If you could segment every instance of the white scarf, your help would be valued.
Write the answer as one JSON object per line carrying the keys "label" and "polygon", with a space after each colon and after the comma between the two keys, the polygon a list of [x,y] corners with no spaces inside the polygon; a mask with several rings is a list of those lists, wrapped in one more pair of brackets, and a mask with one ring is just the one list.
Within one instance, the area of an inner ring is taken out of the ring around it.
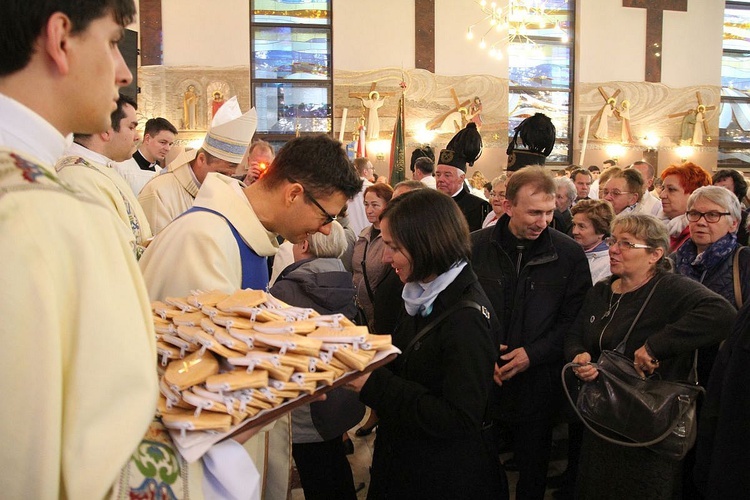
{"label": "white scarf", "polygon": [[410,282],[405,284],[402,294],[405,304],[406,311],[410,316],[414,316],[418,313],[423,317],[428,316],[432,311],[433,304],[438,295],[451,284],[467,264],[466,260],[459,260],[451,268],[438,276],[432,281],[427,283],[421,282]]}

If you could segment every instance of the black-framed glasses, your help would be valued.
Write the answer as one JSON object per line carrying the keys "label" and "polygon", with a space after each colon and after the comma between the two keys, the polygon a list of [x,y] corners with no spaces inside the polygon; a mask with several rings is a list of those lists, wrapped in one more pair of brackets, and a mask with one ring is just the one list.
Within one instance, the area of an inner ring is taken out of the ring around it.
{"label": "black-framed glasses", "polygon": [[300,183],[290,178],[289,177],[289,181],[293,183],[297,183],[302,186],[305,197],[311,201],[321,212],[325,219],[321,226],[327,225],[337,220],[337,215],[330,215],[310,193],[306,187]]}
{"label": "black-framed glasses", "polygon": [[625,240],[618,240],[611,236],[604,239],[604,242],[610,247],[614,247],[615,245],[619,245],[621,250],[624,249],[652,249],[653,247],[645,244],[635,243]]}
{"label": "black-framed glasses", "polygon": [[731,214],[728,212],[722,212],[710,211],[705,213],[694,210],[690,210],[686,212],[687,219],[691,222],[697,222],[703,217],[709,223],[715,223],[719,221],[722,216],[726,216]]}

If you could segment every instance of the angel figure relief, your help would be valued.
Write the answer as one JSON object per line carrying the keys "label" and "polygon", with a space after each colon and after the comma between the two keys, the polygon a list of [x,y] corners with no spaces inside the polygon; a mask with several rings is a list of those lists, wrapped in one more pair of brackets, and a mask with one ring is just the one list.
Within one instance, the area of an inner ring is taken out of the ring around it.
{"label": "angel figure relief", "polygon": [[621,122],[621,143],[633,143],[634,141],[632,134],[630,123],[630,100],[624,99],[621,103],[619,108],[614,109],[616,116]]}
{"label": "angel figure relief", "polygon": [[605,140],[609,138],[609,134],[608,119],[613,116],[614,116],[616,107],[616,97],[611,97],[607,99],[606,104],[602,107],[598,126],[594,134],[594,138]]}

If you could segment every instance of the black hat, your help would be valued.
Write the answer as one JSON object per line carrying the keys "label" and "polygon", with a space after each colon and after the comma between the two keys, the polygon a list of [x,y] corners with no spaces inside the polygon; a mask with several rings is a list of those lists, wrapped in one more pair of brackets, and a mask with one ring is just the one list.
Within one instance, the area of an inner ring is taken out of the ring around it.
{"label": "black hat", "polygon": [[412,172],[414,172],[417,159],[424,157],[428,158],[434,162],[434,153],[429,145],[425,145],[416,149],[412,152],[411,159],[410,168]]}
{"label": "black hat", "polygon": [[464,129],[460,130],[451,140],[448,144],[445,149],[441,150],[438,161],[438,164],[453,166],[460,169],[465,172],[468,166],[473,166],[474,162],[481,156],[482,150],[482,140],[475,122],[469,122]]}
{"label": "black hat", "polygon": [[[554,146],[556,130],[554,125],[549,117],[541,113],[536,114],[524,120],[514,129],[515,133],[513,138],[510,142],[507,150],[508,158],[508,171],[516,171],[528,165],[544,165],[547,157],[551,154]],[[517,142],[519,135],[524,149],[517,149]]]}

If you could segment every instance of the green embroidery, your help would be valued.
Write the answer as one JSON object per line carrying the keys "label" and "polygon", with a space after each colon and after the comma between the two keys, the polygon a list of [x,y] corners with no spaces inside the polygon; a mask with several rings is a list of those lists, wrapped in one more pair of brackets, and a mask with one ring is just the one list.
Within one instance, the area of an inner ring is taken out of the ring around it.
{"label": "green embroidery", "polygon": [[173,450],[168,446],[159,442],[143,440],[139,445],[132,457],[133,461],[143,476],[147,478],[154,478],[158,475],[160,480],[168,484],[174,484],[180,475],[180,463]]}

